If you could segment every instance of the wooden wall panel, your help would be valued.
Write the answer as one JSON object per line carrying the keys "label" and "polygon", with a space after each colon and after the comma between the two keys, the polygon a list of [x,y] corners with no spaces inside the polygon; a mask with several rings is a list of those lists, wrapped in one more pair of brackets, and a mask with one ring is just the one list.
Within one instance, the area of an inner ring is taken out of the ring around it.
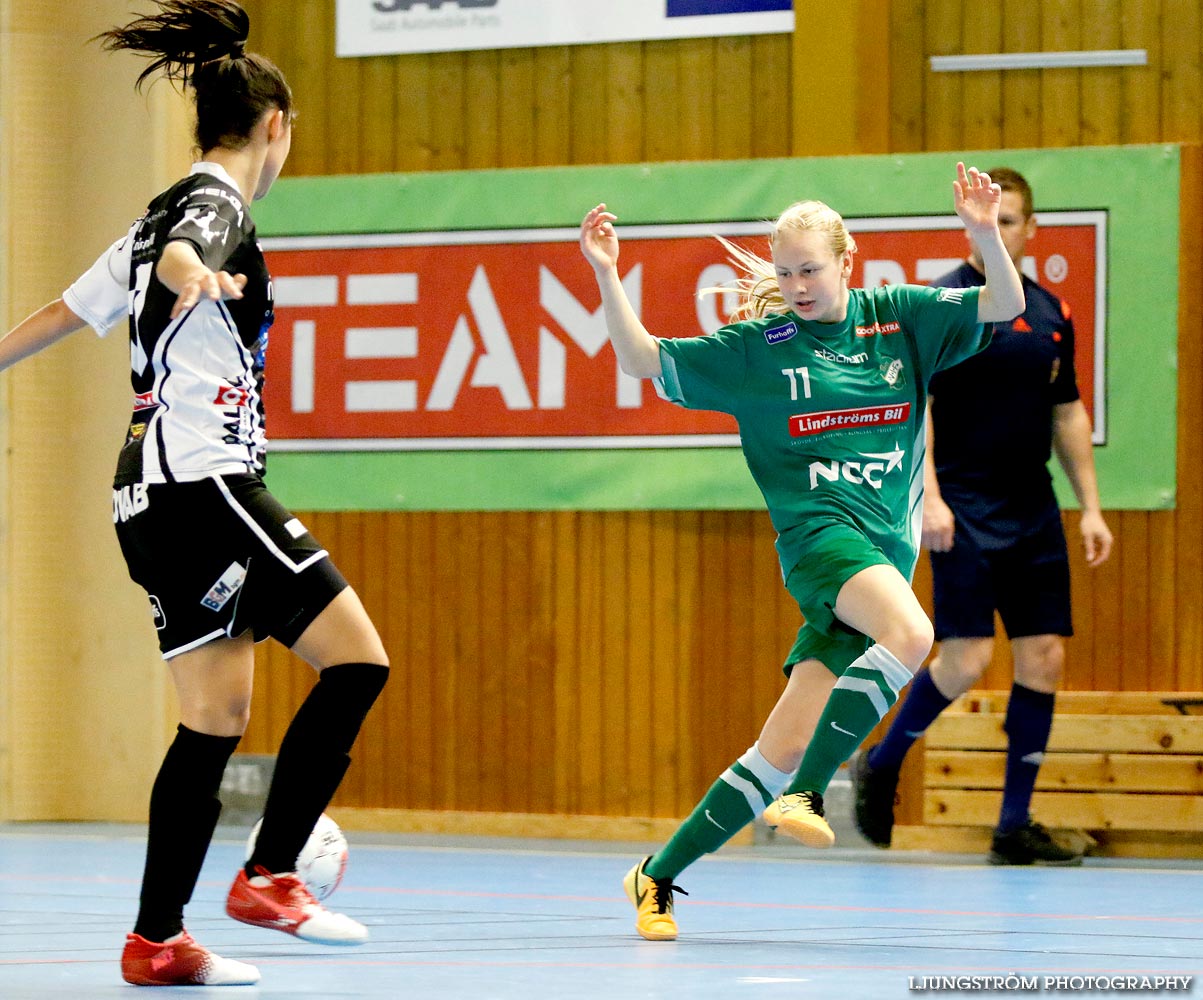
{"label": "wooden wall panel", "polygon": [[914,53],[924,51],[924,0],[893,0],[890,4],[890,32],[894,43],[890,50],[889,76],[892,90],[889,106],[891,152],[916,152],[924,149],[924,120],[927,113],[924,100],[924,87],[929,74],[922,58],[914,58]]}
{"label": "wooden wall panel", "polygon": [[1161,100],[1162,140],[1174,142],[1198,141],[1200,126],[1200,108],[1203,95],[1200,54],[1203,37],[1199,4],[1177,3],[1167,10],[1162,22]]}
{"label": "wooden wall panel", "polygon": [[[834,152],[905,151],[999,145],[1014,147],[1119,142],[1198,141],[1203,123],[1203,3],[1171,0],[1044,0],[1036,5],[1018,0],[857,0],[854,11],[821,25],[826,43],[815,51],[812,22],[796,43],[782,35],[344,59],[334,57],[334,0],[301,0],[292,6],[245,0],[253,25],[252,45],[275,57],[292,82],[302,116],[288,170],[301,174],[380,170],[409,170],[771,155],[809,155],[822,148],[829,133],[844,136],[849,147]],[[1079,48],[1144,48],[1148,66],[951,74],[931,72],[929,56],[960,52],[1060,50]],[[825,112],[803,104],[793,113],[795,91],[812,100],[817,92],[859,118],[855,129],[831,120],[817,133]],[[806,62],[795,71],[791,61],[795,43]],[[833,70],[848,77],[827,80]]]}
{"label": "wooden wall panel", "polygon": [[[1004,74],[998,71],[984,72],[964,74],[962,97],[965,121],[963,143],[968,148],[997,148],[1003,144],[1003,124],[1002,83]],[[989,53],[1003,51],[1003,12],[1001,0],[992,0],[961,12],[964,19],[961,35],[961,53]]]}
{"label": "wooden wall panel", "polygon": [[[1074,69],[1050,69],[1041,71],[1042,84],[1041,147],[1069,146],[1079,143],[1080,119],[1080,90],[1083,71]],[[1082,0],[1046,0],[1041,5],[1041,49],[1052,51],[1071,51],[1081,49],[1081,36]]]}
{"label": "wooden wall panel", "polygon": [[502,167],[528,166],[533,163],[535,144],[536,120],[535,88],[536,84],[534,50],[526,49],[509,49],[499,53],[499,155],[497,161]]}
{"label": "wooden wall panel", "polygon": [[1161,123],[1161,30],[1162,4],[1151,0],[1136,3],[1124,2],[1122,6],[1121,25],[1122,48],[1145,49],[1147,56],[1147,65],[1143,67],[1130,67],[1119,70],[1123,99],[1119,141],[1125,143],[1138,143],[1158,141],[1163,134]]}
{"label": "wooden wall panel", "polygon": [[1203,386],[1193,373],[1203,370],[1203,307],[1194,291],[1203,281],[1203,168],[1203,149],[1196,146],[1183,149],[1183,181],[1180,192],[1180,206],[1179,307],[1179,345],[1178,349],[1179,387],[1177,505],[1173,513],[1174,535],[1170,548],[1174,562],[1155,567],[1153,572],[1171,572],[1175,581],[1176,609],[1173,631],[1177,641],[1175,678],[1178,689],[1203,689],[1203,467],[1198,458],[1198,444],[1203,426]]}
{"label": "wooden wall panel", "polygon": [[563,48],[540,48],[535,51],[535,114],[536,130],[534,156],[534,165],[561,165],[570,133],[567,102],[563,96],[570,91],[571,71],[570,50]]}
{"label": "wooden wall panel", "polygon": [[[822,22],[825,45],[816,52],[812,36],[680,40],[337,60],[333,56],[333,0],[300,0],[292,6],[249,0],[254,46],[276,58],[294,86],[301,114],[289,173],[430,170],[846,153],[1199,141],[1203,135],[1203,0],[1043,0],[856,0],[855,33],[838,38],[838,21]],[[799,621],[779,578],[768,519],[762,512],[619,512],[312,514],[307,517],[362,595],[384,635],[395,668],[338,801],[365,806],[672,817],[686,813],[719,771],[751,742],[784,683],[778,665]],[[1191,450],[1203,421],[1203,387],[1186,376],[1179,387],[1179,495],[1175,511],[1107,513],[1118,545],[1110,564],[1092,572],[1082,564],[1076,514],[1068,512],[1077,636],[1068,644],[1067,689],[1203,689],[1203,477]],[[935,53],[1144,48],[1148,66],[953,74],[930,71]],[[243,749],[271,752],[312,677],[287,654],[262,646],[255,715]],[[1199,288],[1203,245],[1200,153],[1187,149],[1181,286]],[[1185,295],[1180,314],[1180,371],[1203,370],[1203,319],[1196,297]],[[983,685],[1010,686],[1010,655],[1001,641]],[[857,118],[816,133],[832,106]],[[915,590],[930,607],[930,575],[921,562]],[[904,798],[903,818],[922,815]]]}
{"label": "wooden wall panel", "polygon": [[291,83],[300,116],[288,169],[294,175],[388,171],[408,171],[788,155],[791,105],[789,36],[712,38],[340,59],[334,56],[334,0],[301,0],[294,9],[266,0],[246,0],[253,27],[251,46],[275,59]]}
{"label": "wooden wall panel", "polygon": [[[752,39],[751,87],[752,99],[752,149],[746,154],[717,150],[712,158],[721,159],[743,155],[767,158],[810,154],[805,131],[796,135],[780,125],[791,119],[794,90],[789,43],[778,36],[757,36]],[[725,80],[725,87],[735,89],[744,87],[744,80]],[[821,111],[812,116],[821,123]],[[729,113],[724,105],[718,113]]]}
{"label": "wooden wall panel", "polygon": [[[1042,73],[1038,70],[1026,69],[1003,73],[1002,100],[1002,113],[1004,145],[1009,148],[1027,148],[1040,146]],[[1026,0],[1004,0],[1003,13],[1003,51],[1016,52],[1041,51],[1040,21],[1032,4]]]}
{"label": "wooden wall panel", "polygon": [[751,39],[739,36],[719,38],[715,45],[715,61],[712,69],[708,71],[716,81],[738,81],[734,86],[722,86],[722,106],[716,109],[714,116],[714,144],[716,158],[750,158],[753,154],[753,133],[759,130],[760,116],[754,111],[754,95],[751,83],[753,76],[753,49]]}
{"label": "wooden wall panel", "polygon": [[[923,121],[923,149],[957,149],[963,147],[963,131],[966,119],[963,93],[965,81],[969,74],[927,72],[921,109]],[[927,56],[956,54],[964,51],[962,32],[961,0],[928,0],[924,5],[924,32],[922,39]]]}
{"label": "wooden wall panel", "polygon": [[[1083,74],[1081,85],[1081,128],[1079,143],[1087,145],[1113,144],[1119,141],[1121,112],[1121,76],[1119,72]],[[1121,17],[1121,0],[1096,0],[1092,4],[1091,15],[1081,24],[1081,47],[1090,50],[1114,50],[1123,48]]]}
{"label": "wooden wall panel", "polygon": [[[631,512],[399,514],[303,513],[299,515],[329,548],[381,630],[394,668],[384,695],[370,715],[337,803],[347,806],[672,817],[688,810],[702,787],[749,745],[785,683],[779,666],[801,620],[780,583],[769,520],[761,512]],[[241,752],[272,753],[289,718],[314,682],[311,670],[274,644],[260,644],[254,712]]]}

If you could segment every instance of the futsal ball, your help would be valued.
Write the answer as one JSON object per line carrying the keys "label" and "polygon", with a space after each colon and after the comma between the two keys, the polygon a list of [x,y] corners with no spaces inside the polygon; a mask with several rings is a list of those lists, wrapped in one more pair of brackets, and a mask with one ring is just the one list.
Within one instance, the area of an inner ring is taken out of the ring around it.
{"label": "futsal ball", "polygon": [[[340,884],[349,860],[348,844],[342,830],[332,818],[323,813],[319,818],[310,836],[298,856],[296,864],[297,875],[316,898],[322,900],[330,896]],[[250,860],[262,822],[261,818],[253,827],[246,846],[246,859]]]}

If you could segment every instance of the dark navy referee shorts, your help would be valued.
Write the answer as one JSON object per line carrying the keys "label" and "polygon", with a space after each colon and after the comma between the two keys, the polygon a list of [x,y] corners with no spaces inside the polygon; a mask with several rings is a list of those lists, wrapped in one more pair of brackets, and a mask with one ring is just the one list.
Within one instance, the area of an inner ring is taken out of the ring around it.
{"label": "dark navy referee shorts", "polygon": [[937,639],[991,637],[995,634],[994,613],[997,609],[1009,639],[1046,634],[1069,636],[1073,634],[1067,545],[1059,512],[1033,531],[1001,549],[981,549],[958,519],[952,549],[945,553],[931,552],[935,635]]}

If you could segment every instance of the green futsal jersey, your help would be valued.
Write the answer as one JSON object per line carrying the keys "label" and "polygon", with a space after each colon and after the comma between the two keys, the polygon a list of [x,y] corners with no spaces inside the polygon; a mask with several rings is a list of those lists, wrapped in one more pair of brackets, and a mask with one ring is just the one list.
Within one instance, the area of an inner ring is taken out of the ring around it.
{"label": "green futsal jersey", "polygon": [[764,498],[778,536],[777,547],[784,577],[797,565],[811,535],[833,520],[859,529],[908,580],[917,560],[921,525],[927,384],[934,372],[952,366],[986,346],[990,332],[976,320],[980,288],[942,289],[911,285],[850,289],[847,315],[842,323],[812,323],[790,312],[737,323],[700,337],[659,340],[662,371],[656,387],[668,399],[686,407],[727,412],[736,418],[748,467]]}

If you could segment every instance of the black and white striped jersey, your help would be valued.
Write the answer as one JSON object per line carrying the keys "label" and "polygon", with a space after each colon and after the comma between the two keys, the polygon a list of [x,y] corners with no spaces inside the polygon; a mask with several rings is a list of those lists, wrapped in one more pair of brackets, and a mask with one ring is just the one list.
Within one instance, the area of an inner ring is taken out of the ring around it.
{"label": "black and white striped jersey", "polygon": [[[117,466],[114,486],[192,481],[214,475],[263,472],[266,446],[262,392],[268,332],[273,316],[270,278],[248,209],[230,175],[216,163],[197,163],[188,176],[158,196],[124,237],[113,244],[63,295],[64,302],[102,336],[125,315],[129,315],[133,413]],[[205,299],[174,320],[169,317],[177,296],[159,281],[154,270],[169,241],[187,240],[208,268],[247,276],[242,299],[215,302]]]}

